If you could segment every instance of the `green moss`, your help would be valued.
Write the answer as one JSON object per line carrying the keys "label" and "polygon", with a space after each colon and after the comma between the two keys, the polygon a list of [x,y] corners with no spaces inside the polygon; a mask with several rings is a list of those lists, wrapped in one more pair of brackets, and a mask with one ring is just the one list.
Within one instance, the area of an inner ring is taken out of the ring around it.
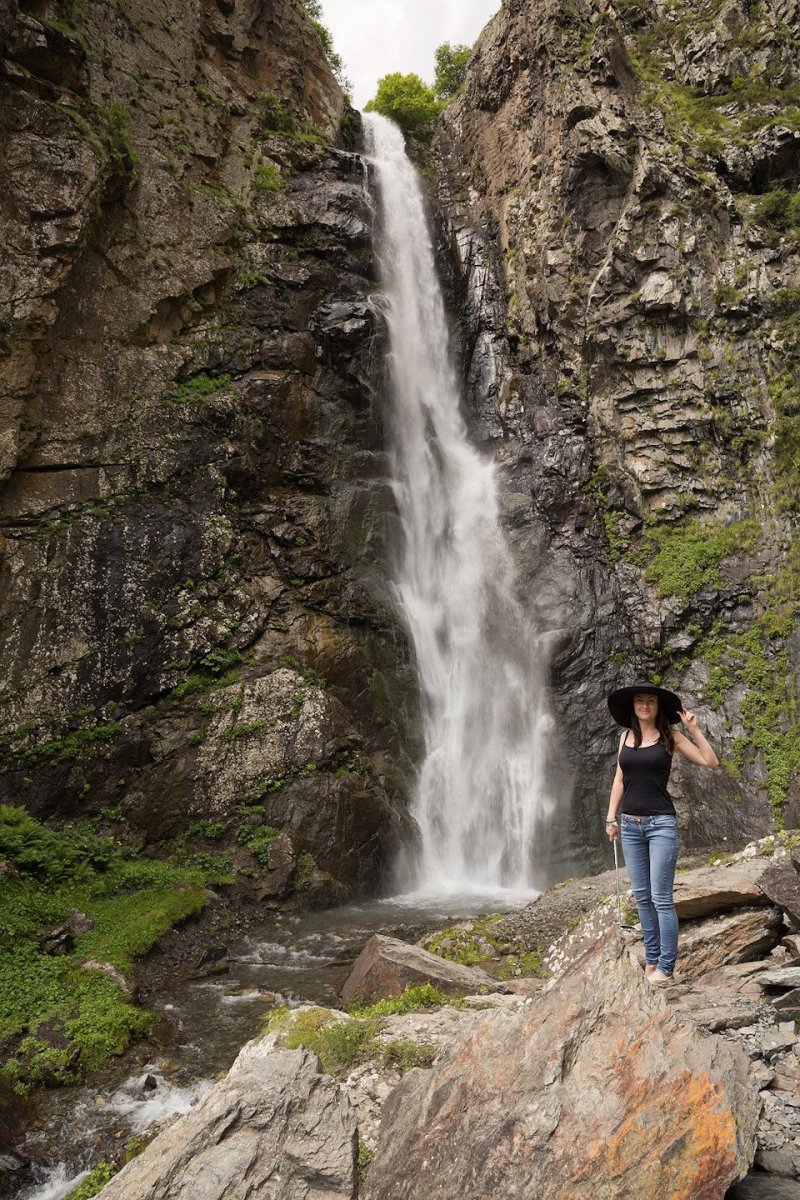
{"label": "green moss", "polygon": [[298,855],[297,866],[297,870],[295,878],[295,890],[299,892],[307,891],[311,886],[318,871],[317,865],[311,854],[305,852]]}
{"label": "green moss", "polygon": [[645,566],[645,578],[656,586],[661,597],[676,595],[687,599],[705,586],[720,586],[720,565],[724,559],[736,553],[751,553],[757,548],[761,535],[761,528],[756,521],[741,521],[726,525],[694,520],[687,522],[650,527],[644,536],[639,565]]}
{"label": "green moss", "polygon": [[600,512],[611,561],[613,565],[622,558],[628,548],[629,542],[621,531],[621,524],[624,519],[624,514],[608,507],[609,473],[606,465],[600,464],[580,490],[595,501]]}
{"label": "green moss", "polygon": [[178,385],[164,397],[164,404],[168,406],[176,406],[188,403],[196,403],[217,392],[226,389],[231,384],[231,377],[227,374],[221,374],[217,376],[210,376],[206,373],[199,373]]}
{"label": "green moss", "polygon": [[282,831],[270,826],[242,826],[237,830],[236,837],[237,843],[246,847],[251,850],[262,869],[267,870],[269,866],[269,848]]}
{"label": "green moss", "polygon": [[743,296],[739,288],[727,281],[719,280],[714,284],[713,294],[714,302],[719,309],[725,310],[735,308],[741,303]]}
{"label": "green moss", "polygon": [[257,719],[249,722],[245,722],[234,725],[225,735],[225,739],[234,741],[248,738],[261,731],[266,727],[266,721]]}
{"label": "green moss", "polygon": [[263,135],[280,134],[298,142],[311,145],[321,145],[328,141],[327,134],[311,122],[296,116],[288,105],[273,92],[269,91],[261,94],[256,101],[259,118],[260,131]]}
{"label": "green moss", "polygon": [[785,189],[777,189],[762,195],[753,202],[752,212],[755,219],[763,226],[781,232],[800,229],[800,195],[790,193]]}

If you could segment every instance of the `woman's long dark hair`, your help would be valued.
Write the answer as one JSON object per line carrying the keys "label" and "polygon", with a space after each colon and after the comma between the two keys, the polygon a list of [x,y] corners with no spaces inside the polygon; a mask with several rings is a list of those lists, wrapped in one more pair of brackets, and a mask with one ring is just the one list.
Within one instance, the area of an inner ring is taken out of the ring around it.
{"label": "woman's long dark hair", "polygon": [[[663,744],[668,754],[672,755],[674,751],[674,738],[671,724],[659,701],[657,700],[658,706],[655,723],[660,736],[660,740]],[[638,749],[641,745],[642,739],[641,725],[632,707],[632,721],[631,728],[634,735],[634,748]]]}

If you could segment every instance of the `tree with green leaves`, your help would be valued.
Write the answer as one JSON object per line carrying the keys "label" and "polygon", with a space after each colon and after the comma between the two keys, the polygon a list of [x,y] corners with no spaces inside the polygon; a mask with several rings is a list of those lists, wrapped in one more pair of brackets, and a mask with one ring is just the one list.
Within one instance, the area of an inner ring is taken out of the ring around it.
{"label": "tree with green leaves", "polygon": [[432,89],[416,73],[404,74],[396,72],[379,78],[376,96],[365,107],[367,111],[375,111],[395,121],[405,132],[419,136],[428,133],[433,121],[442,109]]}
{"label": "tree with green leaves", "polygon": [[447,101],[456,95],[464,84],[468,62],[471,54],[471,47],[465,44],[453,44],[446,42],[437,47],[435,54],[435,72],[434,91],[437,98],[442,101]]}

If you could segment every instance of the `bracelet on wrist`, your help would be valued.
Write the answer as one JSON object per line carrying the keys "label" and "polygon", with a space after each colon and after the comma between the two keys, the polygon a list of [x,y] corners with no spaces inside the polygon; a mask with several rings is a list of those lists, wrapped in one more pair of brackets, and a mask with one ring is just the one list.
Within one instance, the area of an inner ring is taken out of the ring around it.
{"label": "bracelet on wrist", "polygon": [[612,819],[607,819],[605,823],[608,827],[610,825],[617,826],[618,824],[618,820],[616,819],[610,820]]}

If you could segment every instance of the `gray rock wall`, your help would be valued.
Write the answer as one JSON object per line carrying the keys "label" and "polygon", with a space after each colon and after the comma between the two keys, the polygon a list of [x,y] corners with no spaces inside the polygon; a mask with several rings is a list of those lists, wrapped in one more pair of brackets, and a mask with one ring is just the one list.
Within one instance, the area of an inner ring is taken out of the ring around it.
{"label": "gray rock wall", "polygon": [[0,202],[10,259],[0,284],[0,367],[3,373],[0,516],[0,798],[56,819],[101,814],[140,845],[162,843],[203,820],[225,821],[260,804],[269,827],[290,830],[294,858],[303,854],[347,888],[375,885],[396,839],[401,765],[415,720],[407,647],[384,600],[380,564],[386,509],[375,320],[367,299],[373,280],[369,203],[361,161],[344,147],[356,128],[310,24],[292,1],[95,4],[36,0],[3,13],[2,152],[6,180]]}
{"label": "gray rock wall", "polygon": [[797,623],[798,277],[797,185],[800,172],[796,6],[769,3],[755,10],[739,3],[676,6],[507,0],[475,46],[464,90],[443,114],[433,146],[441,242],[453,303],[461,308],[460,351],[473,429],[502,465],[509,535],[517,553],[523,599],[555,643],[554,687],[577,783],[573,839],[587,851],[599,844],[617,737],[604,702],[611,687],[649,676],[677,689],[721,752],[723,772],[678,769],[673,781],[689,843],[733,842],[795,820],[798,794]]}

